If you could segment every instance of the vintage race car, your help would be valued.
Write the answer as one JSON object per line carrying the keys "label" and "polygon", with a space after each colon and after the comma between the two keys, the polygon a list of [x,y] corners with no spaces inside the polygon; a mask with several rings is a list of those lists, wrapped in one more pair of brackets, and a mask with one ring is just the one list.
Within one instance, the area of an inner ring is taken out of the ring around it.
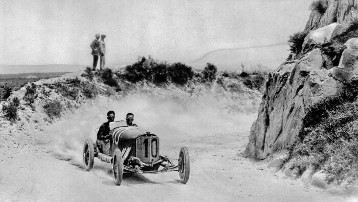
{"label": "vintage race car", "polygon": [[100,152],[98,146],[90,139],[86,139],[83,150],[83,158],[85,170],[89,171],[93,168],[94,162],[94,157],[96,157],[102,161],[113,164],[113,172],[116,185],[120,185],[123,178],[123,173],[156,173],[172,171],[178,171],[181,182],[185,184],[188,182],[190,173],[190,163],[188,150],[186,147],[182,147],[179,154],[178,164],[176,166],[171,159],[166,156],[159,155],[159,137],[136,126],[128,126],[124,121],[110,122],[110,134],[112,137],[110,153],[106,154]]}

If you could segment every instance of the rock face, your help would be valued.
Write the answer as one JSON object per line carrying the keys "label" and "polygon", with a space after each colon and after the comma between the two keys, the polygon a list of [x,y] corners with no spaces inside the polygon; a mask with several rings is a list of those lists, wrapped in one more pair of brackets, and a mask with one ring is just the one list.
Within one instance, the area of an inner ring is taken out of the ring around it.
{"label": "rock face", "polygon": [[313,10],[306,25],[305,30],[312,30],[326,26],[332,23],[337,22],[340,24],[348,24],[355,18],[357,18],[358,12],[357,7],[358,9],[358,0],[326,0],[328,6],[326,10],[323,14],[315,10]]}
{"label": "rock face", "polygon": [[[251,127],[249,142],[244,153],[245,156],[261,159],[265,159],[267,156],[283,149],[288,149],[293,145],[303,126],[303,119],[307,113],[311,106],[329,96],[336,95],[345,84],[358,80],[358,38],[349,39],[346,43],[347,49],[341,54],[337,52],[333,52],[327,53],[324,46],[332,42],[333,38],[337,36],[343,36],[350,26],[352,20],[358,20],[358,0],[322,0],[326,8],[323,14],[321,9],[313,10],[307,23],[305,30],[309,32],[304,41],[303,47],[307,47],[304,55],[297,60],[284,63],[273,73],[270,74],[258,113],[258,117]],[[338,67],[334,67],[332,60],[337,60],[339,63]]]}
{"label": "rock face", "polygon": [[337,94],[343,86],[345,84],[358,81],[358,38],[352,38],[346,42],[347,49],[343,52],[339,66],[331,69],[326,69],[324,65],[324,59],[323,54],[319,48],[314,49],[297,61],[281,65],[275,72],[270,74],[259,110],[258,118],[253,124],[251,129],[249,142],[244,154],[249,157],[263,159],[276,151],[288,148],[293,144],[302,127],[302,120],[306,114],[308,109],[314,104],[327,97]]}
{"label": "rock face", "polygon": [[346,42],[347,49],[342,53],[342,55],[339,66],[334,68],[333,67],[332,73],[333,71],[333,77],[337,80],[341,81],[343,83],[348,83],[357,82],[358,80],[358,39],[356,38],[352,38]]}
{"label": "rock face", "polygon": [[321,45],[328,42],[338,34],[342,33],[344,28],[343,27],[343,26],[337,23],[333,23],[331,24],[326,26],[312,31],[305,37],[304,42],[302,46],[304,49],[308,46],[312,44],[319,44]]}
{"label": "rock face", "polygon": [[259,114],[257,119],[252,126],[249,142],[244,155],[248,156],[263,159],[274,152],[285,148],[293,144],[302,127],[302,119],[305,115],[309,107],[325,97],[336,94],[340,84],[333,78],[329,76],[330,70],[323,68],[323,58],[320,49],[315,49],[300,60],[295,62],[281,65],[277,71],[269,75],[269,78],[266,84],[266,89],[259,110]]}

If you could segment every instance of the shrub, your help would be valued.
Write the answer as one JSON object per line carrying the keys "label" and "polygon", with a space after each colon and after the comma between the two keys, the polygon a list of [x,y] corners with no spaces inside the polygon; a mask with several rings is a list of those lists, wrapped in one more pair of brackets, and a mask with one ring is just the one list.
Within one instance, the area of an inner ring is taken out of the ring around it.
{"label": "shrub", "polygon": [[148,74],[147,69],[145,69],[143,65],[146,60],[146,58],[144,57],[139,61],[138,61],[132,65],[129,65],[125,67],[125,70],[124,75],[127,80],[131,82],[135,83],[143,80],[148,77],[147,76]]}
{"label": "shrub", "polygon": [[84,72],[81,76],[86,78],[90,80],[91,82],[93,80],[94,76],[93,71],[92,73],[92,68],[90,67],[86,67],[85,71]]}
{"label": "shrub", "polygon": [[251,89],[253,89],[253,85],[251,80],[252,79],[248,78],[244,80],[243,83],[244,85]]}
{"label": "shrub", "polygon": [[2,98],[2,99],[6,100],[11,94],[12,90],[12,88],[8,86],[4,86],[5,93],[4,94]]}
{"label": "shrub", "polygon": [[229,77],[229,73],[226,71],[225,70],[222,74],[222,77]]}
{"label": "shrub", "polygon": [[89,83],[84,83],[82,84],[83,86],[82,91],[84,95],[88,98],[92,98],[96,97],[99,93],[99,91],[95,84]]}
{"label": "shrub", "polygon": [[14,97],[9,103],[8,105],[3,106],[3,109],[4,115],[7,120],[14,121],[18,118],[18,109],[20,102],[18,98],[16,97]]}
{"label": "shrub", "polygon": [[249,74],[247,72],[243,71],[240,73],[240,77],[241,77],[245,78],[249,76]]}
{"label": "shrub", "polygon": [[26,91],[24,97],[24,99],[31,107],[34,102],[35,98],[37,97],[36,90],[37,86],[33,83],[30,83],[32,84],[26,87]]}
{"label": "shrub", "polygon": [[172,82],[177,84],[182,85],[186,84],[187,82],[193,78],[194,73],[191,67],[181,63],[173,63],[168,69],[168,73]]}
{"label": "shrub", "polygon": [[298,54],[301,52],[303,47],[302,46],[304,42],[304,40],[308,33],[307,31],[302,31],[304,32],[298,32],[294,34],[291,36],[290,37],[288,41],[289,42],[290,50],[293,53],[297,55]]}
{"label": "shrub", "polygon": [[207,64],[203,71],[202,72],[203,76],[203,80],[206,81],[212,82],[213,81],[216,79],[217,67],[214,65],[210,63],[207,63]]}
{"label": "shrub", "polygon": [[70,85],[68,86],[76,87],[80,87],[81,85],[81,80],[77,77],[73,78],[69,78],[64,81],[68,84]]}
{"label": "shrub", "polygon": [[331,61],[333,66],[338,66],[343,52],[347,47],[343,44],[334,42],[334,43],[329,42],[329,43],[324,44],[321,49],[324,54],[328,56],[328,57]]}
{"label": "shrub", "polygon": [[55,82],[57,83],[54,83],[55,88],[58,93],[67,98],[74,100],[76,100],[78,96],[79,92],[79,88],[77,87],[72,87],[64,83],[59,82]]}
{"label": "shrub", "polygon": [[61,115],[61,111],[62,113],[63,106],[59,101],[55,100],[53,101],[51,101],[43,106],[45,112],[48,116],[48,117],[52,119],[55,118],[59,118]]}
{"label": "shrub", "polygon": [[264,76],[262,75],[256,75],[252,77],[252,84],[253,88],[255,88],[259,90],[265,83],[265,79],[266,80]]}
{"label": "shrub", "polygon": [[328,7],[328,3],[327,0],[317,0],[313,2],[312,3],[310,7],[310,8],[312,11],[316,11],[321,14],[321,15],[325,13]]}
{"label": "shrub", "polygon": [[105,68],[101,73],[101,78],[106,85],[114,87],[118,87],[118,83],[113,77],[113,73],[111,69],[107,68]]}
{"label": "shrub", "polygon": [[170,66],[166,63],[156,63],[152,68],[151,72],[152,74],[152,82],[156,84],[160,84],[165,83],[168,81],[168,66]]}

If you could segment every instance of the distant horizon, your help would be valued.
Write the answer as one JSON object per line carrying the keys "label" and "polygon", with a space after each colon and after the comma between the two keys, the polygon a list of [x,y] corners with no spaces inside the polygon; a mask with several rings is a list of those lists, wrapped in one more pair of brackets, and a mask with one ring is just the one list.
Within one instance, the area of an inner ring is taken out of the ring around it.
{"label": "distant horizon", "polygon": [[[103,33],[107,35],[106,42],[107,53],[106,60],[108,64],[128,64],[136,60],[137,56],[151,56],[156,59],[171,62],[191,63],[206,54],[216,50],[249,47],[257,47],[272,44],[286,43],[290,35],[303,30],[310,12],[309,7],[311,0],[298,1],[294,0],[244,0],[240,1],[230,0],[223,2],[219,0],[198,1],[162,0],[125,1],[121,0],[92,0],[82,1],[70,0],[66,1],[56,0],[51,1],[43,0],[16,0],[10,1],[0,0],[1,35],[0,42],[2,49],[0,60],[4,65],[35,65],[58,64],[91,64],[92,57],[89,45],[94,39],[95,33]],[[282,55],[268,53],[257,55],[261,58],[266,57],[271,60],[282,58]],[[254,52],[241,59],[244,64],[246,59],[256,56]],[[282,53],[286,48],[282,46],[282,50],[274,53]]]}

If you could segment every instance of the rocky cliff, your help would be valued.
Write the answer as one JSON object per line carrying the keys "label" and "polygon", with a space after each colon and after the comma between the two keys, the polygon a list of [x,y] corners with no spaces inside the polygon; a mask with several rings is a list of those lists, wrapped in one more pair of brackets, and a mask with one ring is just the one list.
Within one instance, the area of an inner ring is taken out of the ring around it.
{"label": "rocky cliff", "polygon": [[314,9],[307,23],[306,30],[308,33],[302,45],[302,51],[296,55],[294,60],[284,62],[276,71],[270,74],[258,113],[258,117],[252,126],[248,145],[244,153],[246,156],[260,159],[264,159],[275,152],[284,149],[289,149],[295,142],[299,134],[303,127],[303,120],[312,106],[326,98],[338,94],[345,85],[349,84],[356,79],[358,71],[356,65],[358,58],[358,39],[351,37],[356,35],[356,28],[354,25],[354,19],[357,12],[357,0],[328,0],[326,1],[316,1],[323,3],[324,13]]}
{"label": "rocky cliff", "polygon": [[305,30],[312,30],[326,26],[332,23],[336,22],[340,24],[348,24],[352,22],[357,16],[358,12],[357,8],[358,8],[358,0],[321,0],[316,2],[320,4],[321,9],[312,8],[312,12],[306,25]]}

